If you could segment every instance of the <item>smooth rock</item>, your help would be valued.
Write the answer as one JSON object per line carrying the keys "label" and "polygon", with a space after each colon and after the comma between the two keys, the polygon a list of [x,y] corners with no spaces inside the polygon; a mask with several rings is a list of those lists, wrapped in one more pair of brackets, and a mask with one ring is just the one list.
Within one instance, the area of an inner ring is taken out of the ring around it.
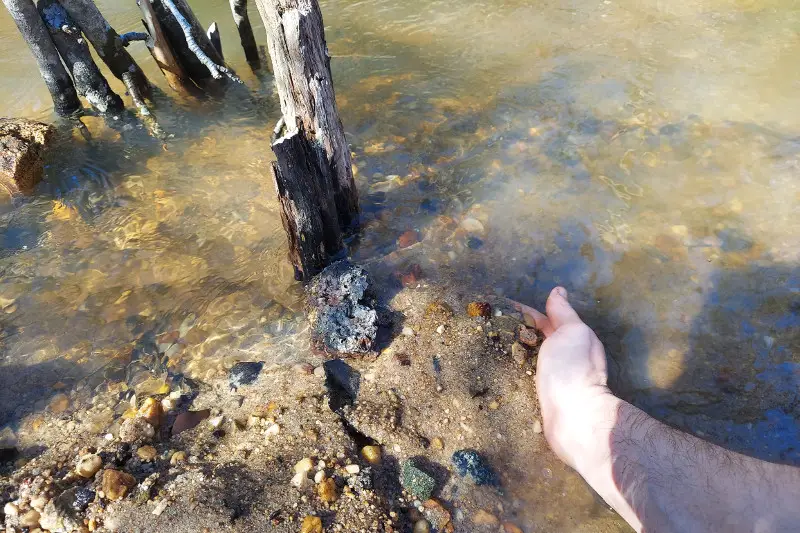
{"label": "smooth rock", "polygon": [[302,459],[295,464],[294,469],[295,473],[307,473],[313,469],[313,460],[307,457]]}
{"label": "smooth rock", "polygon": [[373,465],[377,465],[381,463],[382,457],[382,451],[380,446],[370,445],[372,446],[366,446],[361,450],[361,454],[364,459],[369,463]]}
{"label": "smooth rock", "polygon": [[136,485],[136,481],[134,477],[128,473],[113,469],[108,469],[103,472],[102,485],[103,492],[106,498],[113,501],[121,499]]}
{"label": "smooth rock", "polygon": [[228,376],[230,388],[235,391],[240,387],[246,385],[250,385],[256,381],[265,364],[262,362],[237,362],[231,369]]}
{"label": "smooth rock", "polygon": [[345,471],[349,474],[357,474],[359,473],[361,469],[360,469],[359,465],[354,464],[350,464],[345,466]]}
{"label": "smooth rock", "polygon": [[483,224],[478,220],[474,218],[466,218],[461,222],[461,226],[466,232],[473,233],[482,234],[485,232],[485,228]]}
{"label": "smooth rock", "polygon": [[34,509],[30,509],[19,517],[19,522],[20,526],[30,528],[39,527],[40,513]]}
{"label": "smooth rock", "polygon": [[425,519],[421,519],[416,521],[413,529],[413,533],[431,533],[430,524]]}
{"label": "smooth rock", "polygon": [[411,337],[415,336],[415,332],[414,331],[411,327],[405,326],[404,326],[402,330],[402,335],[409,337]]}
{"label": "smooth rock", "polygon": [[162,412],[162,404],[155,398],[149,396],[138,410],[138,415],[148,422],[152,426],[156,428],[160,427]]}
{"label": "smooth rock", "polygon": [[187,457],[186,452],[184,451],[176,451],[170,458],[170,463],[171,465],[175,465],[186,461]]}
{"label": "smooth rock", "polygon": [[504,533],[524,533],[523,530],[514,524],[509,522],[505,522],[504,524],[503,522],[503,529]]}
{"label": "smooth rock", "polygon": [[75,470],[81,477],[89,479],[95,476],[102,466],[103,462],[100,456],[96,454],[88,454],[81,457],[78,462]]}
{"label": "smooth rock", "polygon": [[197,411],[189,411],[179,414],[176,418],[172,428],[172,435],[176,435],[184,431],[191,429],[195,427],[210,416],[210,409],[204,409]]}
{"label": "smooth rock", "polygon": [[534,433],[539,434],[543,433],[543,429],[541,421],[537,419],[535,419],[533,423],[533,429]]}
{"label": "smooth rock", "polygon": [[473,515],[472,519],[473,523],[477,525],[498,526],[500,523],[499,519],[494,515],[482,509],[480,509]]}

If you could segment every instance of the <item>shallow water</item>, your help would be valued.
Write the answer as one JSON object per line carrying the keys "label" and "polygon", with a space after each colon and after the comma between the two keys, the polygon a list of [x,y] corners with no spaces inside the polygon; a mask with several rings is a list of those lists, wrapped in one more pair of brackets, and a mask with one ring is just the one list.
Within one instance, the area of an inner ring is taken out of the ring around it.
{"label": "shallow water", "polygon": [[[607,345],[617,390],[662,419],[732,448],[770,459],[800,464],[800,266],[800,94],[795,65],[799,52],[800,3],[756,0],[549,2],[407,2],[328,0],[323,5],[341,116],[353,150],[364,216],[361,237],[351,245],[353,256],[389,280],[420,267],[424,277],[457,283],[466,290],[492,292],[540,305],[553,284],[567,285],[578,308]],[[132,44],[134,56],[167,95],[158,99],[157,118],[172,137],[162,144],[138,129],[109,128],[99,118],[84,118],[93,139],[65,138],[36,194],[0,204],[0,315],[4,397],[0,421],[7,424],[44,405],[56,380],[75,386],[116,375],[134,359],[147,369],[169,368],[200,379],[270,349],[281,360],[291,360],[296,350],[291,333],[303,329],[299,292],[284,257],[285,245],[267,164],[271,157],[268,140],[278,110],[269,75],[248,72],[226,3],[192,2],[200,20],[220,22],[226,60],[244,77],[252,95],[194,105],[171,94],[141,42]],[[51,103],[31,57],[5,11],[0,16],[0,114],[51,120]],[[98,2],[118,31],[140,30],[136,3]],[[419,231],[420,243],[398,251],[397,238],[409,229]],[[24,384],[11,378],[21,367],[37,369]],[[540,531],[558,511],[544,505]],[[264,45],[263,28],[252,10],[257,37]],[[566,497],[560,509],[580,506]]]}

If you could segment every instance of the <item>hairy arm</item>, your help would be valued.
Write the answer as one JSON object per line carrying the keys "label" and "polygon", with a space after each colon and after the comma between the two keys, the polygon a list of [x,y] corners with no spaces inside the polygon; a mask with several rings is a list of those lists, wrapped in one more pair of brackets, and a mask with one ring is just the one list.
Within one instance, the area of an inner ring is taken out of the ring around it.
{"label": "hairy arm", "polygon": [[636,531],[651,533],[766,533],[800,532],[800,468],[769,463],[734,453],[663,424],[632,405],[614,396],[607,387],[606,351],[597,337],[581,320],[569,303],[566,290],[557,286],[548,298],[546,315],[518,303],[526,318],[545,334],[546,339],[540,350],[537,365],[537,389],[543,417],[545,435],[556,454],[579,473]]}

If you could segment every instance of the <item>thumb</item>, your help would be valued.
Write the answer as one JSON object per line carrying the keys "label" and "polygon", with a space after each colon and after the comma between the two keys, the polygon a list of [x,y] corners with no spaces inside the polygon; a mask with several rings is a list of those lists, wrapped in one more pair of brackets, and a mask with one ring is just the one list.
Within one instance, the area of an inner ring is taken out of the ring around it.
{"label": "thumb", "polygon": [[569,303],[566,289],[559,286],[552,290],[548,298],[546,305],[546,312],[549,320],[554,330],[558,329],[564,325],[578,323],[583,323],[578,315]]}

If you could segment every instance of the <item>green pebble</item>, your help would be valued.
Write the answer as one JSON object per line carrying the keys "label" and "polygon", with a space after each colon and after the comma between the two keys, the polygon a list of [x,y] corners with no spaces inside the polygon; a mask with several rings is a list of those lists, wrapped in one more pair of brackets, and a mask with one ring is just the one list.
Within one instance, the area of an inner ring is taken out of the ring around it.
{"label": "green pebble", "polygon": [[409,460],[403,463],[401,471],[401,483],[403,487],[417,498],[423,501],[430,499],[436,486],[436,482],[434,478],[418,468]]}

